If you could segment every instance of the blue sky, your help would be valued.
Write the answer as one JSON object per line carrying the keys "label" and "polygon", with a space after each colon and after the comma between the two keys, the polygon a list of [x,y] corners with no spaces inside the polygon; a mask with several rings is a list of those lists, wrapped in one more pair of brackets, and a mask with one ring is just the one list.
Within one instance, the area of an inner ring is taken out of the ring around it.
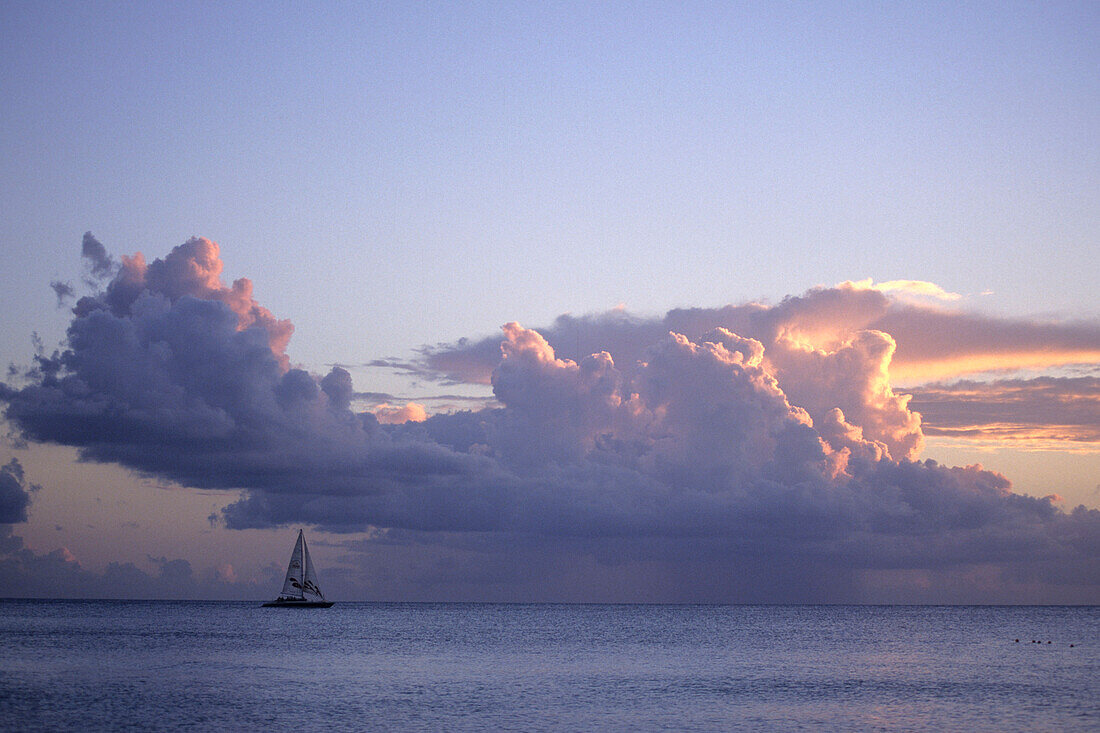
{"label": "blue sky", "polygon": [[[29,364],[32,331],[52,350],[70,321],[48,284],[66,280],[83,294],[80,237],[90,229],[114,256],[142,251],[150,262],[196,234],[220,243],[225,279],[250,278],[257,302],[296,325],[289,360],[320,376],[334,363],[352,366],[385,357],[408,358],[418,346],[497,335],[506,321],[544,328],[562,313],[591,314],[622,306],[640,316],[659,318],[670,308],[768,302],[850,280],[926,280],[961,296],[951,307],[996,318],[1093,325],[1100,316],[1095,249],[1100,233],[1100,11],[1094,3],[546,4],[148,4],[136,5],[6,4],[0,16],[0,226],[5,262],[0,298],[0,355],[6,363]],[[1051,471],[1065,477],[1075,500],[1093,505],[1097,450],[1031,452],[931,439],[923,456],[960,464],[986,457],[1037,496]],[[439,390],[377,369],[351,369],[358,390],[415,394]],[[45,484],[31,506],[38,528],[28,545],[43,553],[66,541],[43,514],[57,489]],[[85,537],[91,567],[115,556],[138,563],[154,549],[99,548]],[[191,503],[197,518],[228,502],[205,494]],[[77,472],[69,455],[23,462]],[[180,552],[202,567],[195,540],[179,540]],[[468,383],[453,390],[487,395],[489,389]]]}
{"label": "blue sky", "polygon": [[[1098,312],[1088,262],[1097,227],[1097,9],[1091,4],[754,5],[323,5],[313,8],[210,4],[119,6],[10,5],[4,9],[3,78],[3,239],[21,277],[18,291],[5,290],[5,311],[18,310],[53,275],[72,277],[74,242],[89,228],[114,251],[163,251],[197,233],[223,244],[228,273],[261,282],[268,305],[299,324],[294,353],[306,363],[355,360],[494,328],[509,319],[542,323],[564,311],[584,313],[623,304],[642,312],[787,294],[848,279],[925,279],[961,293],[994,292],[976,305],[1014,314]],[[6,352],[43,320],[26,317],[18,334],[5,334]],[[342,320],[355,319],[357,342],[349,344]]]}

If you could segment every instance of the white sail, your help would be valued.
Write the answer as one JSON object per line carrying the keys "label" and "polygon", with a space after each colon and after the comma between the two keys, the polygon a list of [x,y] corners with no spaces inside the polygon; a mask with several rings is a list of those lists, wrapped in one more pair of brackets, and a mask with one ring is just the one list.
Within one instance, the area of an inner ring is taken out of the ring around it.
{"label": "white sail", "polygon": [[303,570],[306,566],[302,559],[305,553],[305,543],[303,531],[299,529],[299,533],[286,574],[283,588],[280,594],[280,598],[304,598],[302,591],[304,575]]}
{"label": "white sail", "polygon": [[307,600],[319,600],[323,601],[324,597],[319,587],[317,577],[304,536],[300,530],[300,535],[301,545],[304,557],[304,573],[302,585],[302,595]]}

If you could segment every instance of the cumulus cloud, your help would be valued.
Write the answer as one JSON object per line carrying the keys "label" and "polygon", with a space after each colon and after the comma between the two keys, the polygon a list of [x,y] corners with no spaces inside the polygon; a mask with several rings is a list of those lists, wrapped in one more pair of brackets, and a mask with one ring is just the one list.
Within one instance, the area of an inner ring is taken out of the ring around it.
{"label": "cumulus cloud", "polygon": [[[670,330],[695,339],[718,327],[762,341],[772,359],[780,350],[833,351],[870,330],[890,335],[896,346],[890,362],[890,378],[896,383],[913,384],[1000,369],[1046,368],[1054,366],[1100,362],[1100,323],[1094,320],[1073,322],[999,317],[914,303],[857,283],[843,283],[833,288],[816,288],[773,305],[753,303],[712,308],[679,308],[655,318],[636,317],[618,310],[580,317],[563,315],[548,326],[537,329],[560,355],[574,359],[605,349],[620,363],[641,359],[641,352]],[[425,347],[419,361],[419,376],[451,382],[487,383],[496,363],[496,336]]]}
{"label": "cumulus cloud", "polygon": [[[908,323],[945,314],[897,304],[879,290],[847,286],[816,290],[778,304],[670,311],[663,319],[639,319],[621,311],[583,319],[565,317],[539,332],[509,322],[500,337],[429,349],[419,366],[458,381],[487,381],[497,405],[428,416],[419,404],[356,413],[351,374],[338,366],[322,377],[291,368],[284,352],[292,327],[257,304],[246,279],[224,287],[217,244],[194,238],[146,266],[141,254],[126,258],[102,291],[78,301],[65,348],[52,357],[40,356],[23,387],[0,386],[8,419],[30,439],[75,445],[86,460],[109,461],[194,486],[242,491],[222,515],[228,527],[241,528],[308,522],[336,531],[377,529],[428,538],[457,537],[484,550],[519,544],[584,554],[602,565],[675,566],[699,579],[724,562],[758,569],[790,567],[790,583],[807,567],[845,572],[963,567],[981,562],[1054,579],[1047,566],[1070,563],[1078,569],[1064,583],[1100,585],[1100,511],[1062,511],[1052,500],[1015,495],[1005,477],[976,466],[954,469],[918,459],[924,431],[907,395],[894,392],[890,376],[904,341],[883,326],[892,317]],[[769,586],[775,598],[792,591],[778,580]]]}

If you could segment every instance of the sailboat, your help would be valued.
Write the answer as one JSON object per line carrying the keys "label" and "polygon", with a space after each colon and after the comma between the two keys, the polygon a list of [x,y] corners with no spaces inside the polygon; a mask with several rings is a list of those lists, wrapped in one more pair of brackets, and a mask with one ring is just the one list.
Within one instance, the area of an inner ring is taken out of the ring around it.
{"label": "sailboat", "polygon": [[301,608],[330,608],[334,603],[325,599],[317,584],[317,574],[313,566],[303,531],[299,530],[297,540],[288,567],[282,591],[275,600],[264,603],[262,607]]}

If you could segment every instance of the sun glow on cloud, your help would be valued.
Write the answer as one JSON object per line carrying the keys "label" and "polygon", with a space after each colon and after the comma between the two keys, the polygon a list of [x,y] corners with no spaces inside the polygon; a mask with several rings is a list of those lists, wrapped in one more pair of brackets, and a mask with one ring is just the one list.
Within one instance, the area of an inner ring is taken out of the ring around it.
{"label": "sun glow on cloud", "polygon": [[947,301],[956,301],[962,298],[960,294],[947,291],[940,286],[932,282],[917,280],[894,280],[875,284],[871,278],[858,281],[847,281],[838,285],[838,288],[849,287],[853,289],[874,290],[902,297],[915,297]]}
{"label": "sun glow on cloud", "polygon": [[[605,348],[621,363],[643,358],[643,346],[670,330],[696,338],[719,326],[760,340],[786,391],[808,404],[816,399],[814,391],[801,389],[804,379],[790,370],[798,362],[845,360],[847,371],[876,364],[872,389],[858,403],[867,405],[874,390],[890,400],[899,383],[907,385],[902,391],[914,395],[913,411],[924,414],[924,426],[937,436],[953,426],[941,423],[947,403],[956,402],[974,416],[1004,397],[990,391],[977,400],[965,400],[961,391],[925,387],[932,380],[958,379],[975,374],[988,381],[992,373],[1017,372],[1027,367],[1044,370],[1100,362],[1100,326],[1094,322],[1050,322],[990,317],[898,300],[893,284],[889,296],[866,282],[815,289],[772,306],[756,303],[712,309],[699,308],[671,311],[661,318],[643,319],[616,312],[583,317],[562,316],[549,327],[538,329],[555,348],[573,358]],[[498,356],[493,338],[426,350],[420,377],[471,383],[486,382]],[[1014,395],[1032,394],[1038,399],[1054,399],[1042,371],[1019,383]],[[1022,409],[1018,415],[1001,415],[995,423],[1034,422],[1034,413]],[[1099,425],[1100,417],[1092,402],[1086,402],[1080,425]],[[931,283],[898,280],[908,289],[936,293],[943,290]],[[871,345],[892,352],[870,359],[852,357],[856,352]],[[987,442],[996,433],[955,433]],[[829,400],[838,392],[836,385],[822,386]],[[1069,389],[1085,389],[1083,381],[1068,381]],[[1064,407],[1071,396],[1063,395],[1053,404]],[[1079,429],[1073,434],[1085,440],[1090,433]],[[936,406],[928,402],[933,393],[940,395]],[[1048,416],[1054,425],[1062,422],[1056,415]]]}
{"label": "sun glow on cloud", "polygon": [[942,380],[978,374],[1005,372],[1015,372],[1021,370],[1046,370],[1085,363],[1100,363],[1100,350],[1075,349],[1071,350],[1005,350],[1000,352],[971,354],[924,360],[910,356],[891,367],[891,376],[895,381],[909,385],[917,385],[936,380]]}
{"label": "sun glow on cloud", "polygon": [[375,406],[369,410],[378,420],[382,424],[400,424],[408,422],[422,422],[427,419],[428,415],[424,406],[415,402],[409,402],[403,405],[394,406],[387,403],[383,403]]}

